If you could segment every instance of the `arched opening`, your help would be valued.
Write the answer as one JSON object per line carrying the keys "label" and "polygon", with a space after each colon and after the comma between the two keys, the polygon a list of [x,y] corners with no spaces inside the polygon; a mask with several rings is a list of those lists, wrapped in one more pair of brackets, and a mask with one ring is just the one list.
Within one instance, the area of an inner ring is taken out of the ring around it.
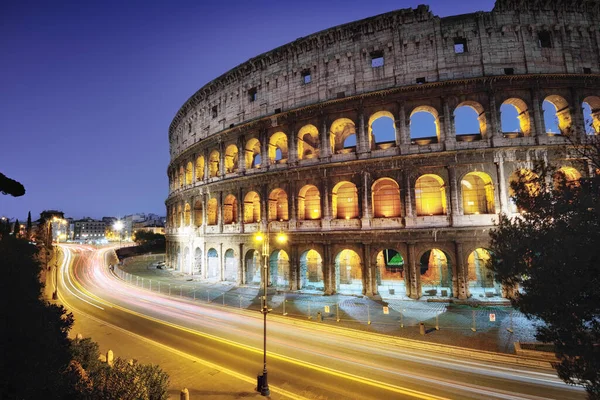
{"label": "arched opening", "polygon": [[287,135],[283,132],[278,132],[271,135],[269,142],[269,147],[268,151],[269,155],[269,159],[272,164],[277,164],[286,163],[288,158],[288,152]]}
{"label": "arched opening", "polygon": [[244,199],[244,223],[255,223],[260,222],[260,197],[256,192],[252,191],[252,192],[247,193]]}
{"label": "arched opening", "polygon": [[282,289],[290,289],[290,266],[289,257],[287,253],[283,250],[276,250],[271,253],[270,260],[270,273],[269,286],[271,286]]}
{"label": "arched opening", "polygon": [[207,225],[211,226],[213,225],[217,225],[218,217],[218,203],[216,198],[212,198],[208,200],[207,209]]}
{"label": "arched opening", "polygon": [[550,95],[544,99],[542,106],[546,131],[549,134],[569,134],[571,127],[571,117],[569,105],[565,99],[558,95]]}
{"label": "arched opening", "polygon": [[395,180],[388,178],[382,178],[373,183],[371,190],[372,192],[372,198],[373,216],[376,218],[384,218],[399,217],[401,213],[400,198],[400,193],[399,186]]}
{"label": "arched opening", "polygon": [[181,248],[178,244],[177,246],[176,265],[176,270],[180,272],[183,272],[182,269],[183,262],[182,257]]}
{"label": "arched opening", "polygon": [[183,251],[182,258],[182,267],[181,272],[185,273],[190,272],[191,274],[191,266],[189,260],[189,254],[190,252],[189,247],[186,246]]}
{"label": "arched opening", "polygon": [[362,274],[362,265],[360,256],[354,251],[350,249],[343,249],[335,258],[335,279],[337,292],[341,294],[359,294],[363,293]]}
{"label": "arched opening", "polygon": [[353,121],[347,118],[340,118],[333,122],[330,129],[330,139],[333,151],[334,154],[343,153],[351,153],[356,151],[356,134],[355,125]]}
{"label": "arched opening", "polygon": [[229,249],[225,252],[224,281],[234,282],[237,280],[237,276],[238,264],[237,258],[233,249]]}
{"label": "arched opening", "polygon": [[508,191],[509,199],[509,208],[510,212],[515,213],[520,212],[515,202],[515,192],[512,186],[519,181],[519,178],[523,179],[525,183],[525,187],[529,193],[529,194],[533,196],[540,190],[540,186],[537,181],[539,178],[537,174],[528,169],[523,168],[515,171],[511,175],[509,179]]}
{"label": "arched opening", "polygon": [[218,151],[214,150],[210,153],[209,160],[209,175],[211,178],[220,176],[219,175],[220,161],[220,155]]}
{"label": "arched opening", "polygon": [[444,182],[441,177],[433,174],[426,174],[418,178],[415,185],[415,193],[416,211],[418,216],[446,215],[447,210],[446,195]]}
{"label": "arched opening", "polygon": [[594,96],[588,96],[583,101],[583,111],[585,128],[587,134],[592,135],[597,135],[600,131],[600,97]]}
{"label": "arched opening", "polygon": [[184,226],[190,226],[191,224],[191,209],[189,203],[186,203],[184,209]]}
{"label": "arched opening", "polygon": [[484,110],[480,103],[470,101],[466,101],[459,104],[454,111],[454,117],[455,133],[457,137],[457,140],[471,141],[480,139],[486,135],[487,124]]}
{"label": "arched opening", "polygon": [[252,286],[256,286],[260,285],[261,281],[261,257],[259,252],[253,249],[246,251],[244,263],[245,263],[245,284]]}
{"label": "arched opening", "polygon": [[196,166],[195,164],[196,174],[196,181],[200,181],[204,179],[204,171],[205,161],[203,156],[199,156],[196,160]]}
{"label": "arched opening", "polygon": [[179,227],[181,226],[182,222],[183,213],[181,204],[179,204],[177,210],[176,222],[176,226]]}
{"label": "arched opening", "polygon": [[192,274],[202,275],[202,251],[198,246],[195,250],[194,257],[194,268],[192,272]]}
{"label": "arched opening", "polygon": [[286,192],[279,188],[272,191],[269,196],[268,209],[268,221],[288,221],[288,198]]}
{"label": "arched opening", "polygon": [[449,257],[444,251],[435,248],[425,252],[420,259],[420,276],[423,295],[431,296],[452,297],[452,270]]}
{"label": "arched opening", "polygon": [[332,214],[334,219],[351,219],[359,217],[358,195],[356,186],[352,182],[343,181],[334,186],[332,193]]}
{"label": "arched opening", "polygon": [[554,187],[559,188],[563,186],[578,186],[580,182],[581,176],[580,172],[576,169],[572,167],[562,167],[554,173]]}
{"label": "arched opening", "polygon": [[302,253],[300,257],[300,263],[301,289],[308,290],[324,291],[323,267],[321,254],[312,249]]}
{"label": "arched opening", "polygon": [[261,157],[260,142],[255,138],[250,138],[246,144],[245,149],[245,157],[246,169],[251,169],[260,168],[261,164]]}
{"label": "arched opening", "polygon": [[317,187],[313,185],[305,185],[300,189],[298,199],[298,220],[317,220],[321,218],[321,212],[320,193]]}
{"label": "arched opening", "polygon": [[236,145],[230,144],[225,151],[225,173],[230,173],[237,172],[238,168],[238,149]]}
{"label": "arched opening", "polygon": [[369,143],[371,149],[384,149],[396,146],[396,129],[394,121],[395,119],[392,113],[388,111],[379,111],[370,116],[368,123]]}
{"label": "arched opening", "polygon": [[471,172],[464,176],[461,182],[463,201],[463,210],[465,215],[480,214],[495,214],[494,193],[494,187],[491,178],[488,174],[481,172]]}
{"label": "arched opening", "polygon": [[185,174],[184,167],[182,166],[180,166],[179,173],[179,187],[182,188],[183,188],[185,180]]}
{"label": "arched opening", "polygon": [[418,106],[410,113],[410,135],[411,141],[417,144],[423,144],[438,143],[440,134],[439,121],[439,115],[436,109],[430,106]]}
{"label": "arched opening", "polygon": [[404,259],[399,252],[393,249],[384,249],[377,254],[376,262],[377,268],[377,276],[376,276],[379,294],[384,297],[398,295],[406,295],[404,268],[405,263]]}
{"label": "arched opening", "polygon": [[237,200],[235,196],[229,193],[224,200],[223,209],[223,224],[233,224],[238,222],[238,218],[237,211],[238,205]]}
{"label": "arched opening", "polygon": [[200,200],[196,200],[194,204],[194,223],[196,227],[200,227],[203,223],[202,207],[202,203]]}
{"label": "arched opening", "polygon": [[490,258],[490,254],[488,250],[482,248],[478,248],[471,252],[467,260],[468,266],[468,283],[470,292],[472,297],[500,297],[502,292],[500,284],[494,281],[494,273],[486,266]]}
{"label": "arched opening", "polygon": [[299,130],[298,135],[298,159],[301,160],[307,159],[318,158],[319,154],[319,148],[320,144],[319,135],[318,129],[313,125],[309,124],[304,126]]}
{"label": "arched opening", "polygon": [[207,279],[214,280],[220,280],[220,266],[218,252],[214,248],[210,248],[207,253],[208,264],[207,275]]}
{"label": "arched opening", "polygon": [[185,177],[186,181],[186,185],[192,185],[193,181],[193,165],[191,161],[187,163],[186,168]]}
{"label": "arched opening", "polygon": [[516,98],[510,98],[503,102],[500,108],[501,118],[501,129],[505,137],[509,137],[530,136],[530,120],[528,107],[523,100]]}

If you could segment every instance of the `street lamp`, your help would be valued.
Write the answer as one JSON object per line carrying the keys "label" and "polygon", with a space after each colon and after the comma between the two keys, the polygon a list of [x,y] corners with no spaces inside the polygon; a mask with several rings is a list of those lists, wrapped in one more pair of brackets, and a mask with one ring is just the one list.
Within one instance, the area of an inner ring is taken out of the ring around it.
{"label": "street lamp", "polygon": [[[266,348],[267,334],[267,314],[269,311],[267,303],[268,271],[269,244],[270,236],[270,223],[267,223],[267,233],[265,236],[260,232],[256,233],[254,238],[256,242],[262,243],[263,267],[262,282],[264,289],[264,295],[262,301],[262,312],[264,317],[263,346],[263,369],[262,376],[259,375],[257,381],[257,391],[260,391],[261,396],[270,396],[270,391],[267,376],[267,352]],[[277,241],[280,243],[286,243],[287,237],[281,230],[277,236]]]}
{"label": "street lamp", "polygon": [[114,229],[119,232],[119,249],[121,246],[121,239],[122,239],[121,235],[121,231],[123,228],[123,223],[121,220],[117,220],[114,225]]}
{"label": "street lamp", "polygon": [[[55,260],[54,270],[55,272],[55,283],[54,290],[52,296],[53,300],[58,300],[58,251],[57,249]],[[56,223],[59,224],[57,230],[57,237],[56,241],[58,246],[60,239],[60,224],[66,224],[67,222],[66,220],[58,217],[53,217],[49,225],[51,226],[52,223]],[[49,237],[50,243],[52,243],[52,232],[49,228],[50,231],[48,235]]]}

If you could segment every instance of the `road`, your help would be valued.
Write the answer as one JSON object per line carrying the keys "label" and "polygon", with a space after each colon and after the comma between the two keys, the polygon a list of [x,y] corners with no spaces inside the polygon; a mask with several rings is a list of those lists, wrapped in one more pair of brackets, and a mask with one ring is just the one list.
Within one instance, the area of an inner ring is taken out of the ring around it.
{"label": "road", "polygon": [[[269,382],[272,394],[284,398],[333,399],[399,399],[408,398],[431,399],[585,399],[583,388],[564,385],[552,370],[520,366],[513,363],[488,362],[429,351],[414,343],[363,332],[337,329],[312,322],[293,320],[278,316],[268,316],[268,360]],[[135,335],[161,349],[167,349],[178,356],[204,363],[234,377],[245,379],[251,388],[258,372],[262,370],[263,323],[261,313],[219,307],[215,305],[168,297],[142,290],[120,280],[107,268],[106,258],[111,249],[96,249],[84,246],[61,245],[65,257],[58,274],[59,299],[67,308]]]}

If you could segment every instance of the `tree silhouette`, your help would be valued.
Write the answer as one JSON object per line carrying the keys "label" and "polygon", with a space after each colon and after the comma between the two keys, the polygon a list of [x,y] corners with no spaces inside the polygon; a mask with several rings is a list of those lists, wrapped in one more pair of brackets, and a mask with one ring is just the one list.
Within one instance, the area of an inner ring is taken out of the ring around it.
{"label": "tree silhouette", "polygon": [[24,196],[25,192],[25,187],[19,182],[8,177],[1,173],[0,174],[0,192],[5,195],[9,194],[14,197]]}

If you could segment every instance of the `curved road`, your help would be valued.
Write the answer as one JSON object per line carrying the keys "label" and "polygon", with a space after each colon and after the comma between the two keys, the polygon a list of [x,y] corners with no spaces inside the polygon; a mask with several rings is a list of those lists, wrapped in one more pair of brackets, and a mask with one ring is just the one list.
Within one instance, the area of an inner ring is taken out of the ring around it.
{"label": "curved road", "polygon": [[[338,329],[318,324],[275,316],[268,316],[268,360],[269,382],[273,396],[286,398],[333,399],[395,399],[408,398],[431,399],[585,399],[583,388],[564,385],[552,370],[531,368],[509,363],[481,361],[427,350],[418,343],[369,333]],[[58,275],[59,298],[66,307],[88,317],[137,335],[153,345],[217,369],[223,373],[247,381],[250,391],[255,386],[256,372],[262,370],[263,323],[261,313],[232,309],[164,296],[139,289],[117,278],[107,267],[106,257],[113,251],[109,248],[97,249],[88,246],[60,245],[65,256]]]}

